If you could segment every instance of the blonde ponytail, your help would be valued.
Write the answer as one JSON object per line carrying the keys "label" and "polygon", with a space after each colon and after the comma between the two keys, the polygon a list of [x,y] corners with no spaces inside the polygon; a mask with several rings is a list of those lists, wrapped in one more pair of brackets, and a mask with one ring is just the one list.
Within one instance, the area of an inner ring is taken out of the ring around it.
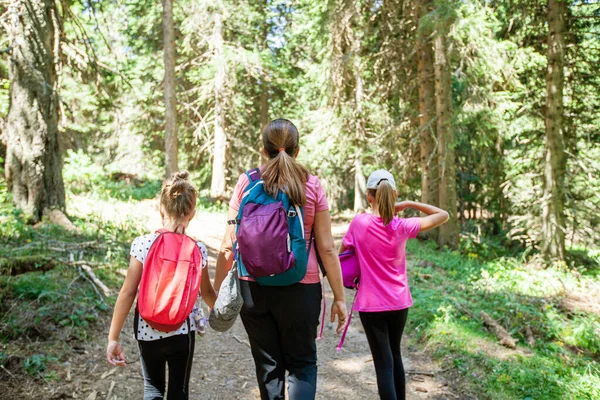
{"label": "blonde ponytail", "polygon": [[295,126],[289,121],[285,119],[276,119],[267,124],[263,131],[263,144],[269,159],[262,173],[263,184],[266,192],[275,197],[280,189],[290,198],[293,205],[304,206],[306,202],[306,183],[308,179],[308,170],[297,162],[294,157],[298,150],[299,136]]}
{"label": "blonde ponytail", "polygon": [[383,221],[384,225],[388,225],[392,220],[394,216],[395,204],[395,191],[387,180],[382,180],[379,184],[377,188],[375,197],[377,204],[379,214]]}

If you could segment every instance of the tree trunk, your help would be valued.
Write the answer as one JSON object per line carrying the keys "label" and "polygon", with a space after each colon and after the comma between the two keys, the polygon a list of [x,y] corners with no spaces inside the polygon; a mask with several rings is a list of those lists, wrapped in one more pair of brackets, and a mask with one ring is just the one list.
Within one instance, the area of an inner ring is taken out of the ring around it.
{"label": "tree trunk", "polygon": [[[356,136],[355,143],[356,150],[355,155],[355,169],[354,212],[364,212],[367,206],[366,197],[366,180],[362,171],[362,161],[363,145],[365,138],[365,125],[363,115],[364,81],[361,74],[362,70],[361,62],[359,54],[361,45],[355,27],[353,31],[353,47],[355,88],[354,109],[352,113],[354,121],[354,131]],[[358,10],[355,10],[355,18],[357,18]]]}
{"label": "tree trunk", "polygon": [[542,254],[546,260],[565,260],[565,228],[564,205],[565,201],[564,184],[566,161],[563,133],[563,92],[564,70],[564,19],[566,12],[566,3],[562,0],[548,0],[548,46],[546,84],[546,102],[545,125],[546,140],[545,149],[544,193],[542,224]]}
{"label": "tree trunk", "polygon": [[355,194],[354,199],[354,212],[364,212],[367,206],[366,201],[366,180],[364,175],[362,171],[362,162],[359,151],[356,155],[354,167],[355,167],[355,179],[354,190]]}
{"label": "tree trunk", "polygon": [[260,123],[263,128],[268,124],[269,120],[268,89],[268,85],[266,81],[264,75],[261,82],[261,95],[260,102],[261,106],[260,113]]}
{"label": "tree trunk", "polygon": [[178,140],[177,123],[176,119],[177,115],[176,86],[175,80],[176,50],[173,19],[173,7],[172,0],[163,0],[163,30],[164,64],[165,71],[164,82],[165,116],[165,152],[166,176],[168,177],[174,172],[178,171]]}
{"label": "tree trunk", "polygon": [[[267,80],[268,74],[263,61],[262,70],[261,82],[260,109],[260,117],[261,129],[265,127],[269,121],[269,106],[268,102],[269,88]],[[264,52],[268,51],[267,37],[268,31],[268,22],[267,18],[268,16],[267,11],[269,6],[267,1],[265,1],[264,8],[265,12],[264,15],[262,31],[262,41],[261,50],[264,54]]]}
{"label": "tree trunk", "polygon": [[62,174],[62,155],[60,149],[58,131],[58,106],[59,98],[56,91],[56,65],[60,56],[58,14],[54,0],[20,0],[12,2],[9,6],[9,11],[12,46],[12,55],[9,69],[10,91],[10,104],[6,127],[7,141],[7,152],[5,172],[8,186],[12,193],[16,206],[20,208],[36,222],[40,220],[43,214],[54,209],[65,210],[65,195]]}
{"label": "tree trunk", "polygon": [[219,199],[224,198],[225,194],[226,152],[226,137],[224,129],[225,121],[223,102],[223,93],[225,85],[225,62],[223,58],[223,49],[222,16],[218,13],[214,13],[214,29],[213,33],[214,59],[216,66],[216,72],[214,88],[215,108],[214,131],[214,142],[212,172],[211,187],[211,197]]}
{"label": "tree trunk", "polygon": [[435,82],[439,163],[439,206],[450,214],[450,220],[439,228],[438,242],[441,246],[447,245],[451,248],[457,248],[459,239],[459,229],[457,215],[456,178],[454,139],[452,120],[452,99],[450,66],[448,60],[446,37],[446,29],[443,29],[444,24],[440,23],[437,28],[438,32],[435,38]]}
{"label": "tree trunk", "polygon": [[[421,24],[421,19],[431,10],[432,4],[431,0],[428,0],[418,4],[418,12],[419,24],[417,36],[417,71],[419,86],[419,122],[421,177],[421,203],[439,206],[438,175],[438,164],[436,130],[436,112],[433,45],[430,36],[432,32]],[[437,239],[438,230],[432,230],[426,234],[433,239]]]}

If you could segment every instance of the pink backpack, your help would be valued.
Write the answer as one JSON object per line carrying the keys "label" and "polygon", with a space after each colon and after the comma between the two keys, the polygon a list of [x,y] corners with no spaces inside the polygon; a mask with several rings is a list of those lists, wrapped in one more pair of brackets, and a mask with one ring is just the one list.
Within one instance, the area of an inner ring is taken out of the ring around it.
{"label": "pink backpack", "polygon": [[344,287],[351,289],[357,289],[360,276],[360,270],[358,261],[358,257],[356,255],[355,250],[347,250],[342,253],[339,256],[340,261]]}
{"label": "pink backpack", "polygon": [[145,260],[139,289],[137,306],[140,316],[153,328],[166,333],[177,329],[184,323],[191,312],[199,293],[202,273],[202,255],[195,241],[187,235],[175,233],[162,229],[157,231],[159,235],[152,245]]}
{"label": "pink backpack", "polygon": [[[358,287],[360,276],[360,268],[357,256],[354,249],[344,251],[339,256],[344,287],[351,289],[358,289]],[[342,347],[349,327],[352,319],[352,311],[356,298],[356,294],[353,303],[350,309],[348,321],[345,327],[338,345],[336,349],[340,351]]]}

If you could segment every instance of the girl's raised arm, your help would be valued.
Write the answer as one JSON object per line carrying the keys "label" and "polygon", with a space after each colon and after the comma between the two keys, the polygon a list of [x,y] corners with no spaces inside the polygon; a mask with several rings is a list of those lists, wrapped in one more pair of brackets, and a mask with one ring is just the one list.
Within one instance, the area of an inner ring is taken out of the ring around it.
{"label": "girl's raised arm", "polygon": [[410,201],[403,201],[395,204],[395,212],[397,213],[407,208],[413,208],[426,214],[428,216],[420,218],[420,231],[423,232],[437,227],[445,223],[449,218],[449,214],[445,211],[437,207],[431,205]]}

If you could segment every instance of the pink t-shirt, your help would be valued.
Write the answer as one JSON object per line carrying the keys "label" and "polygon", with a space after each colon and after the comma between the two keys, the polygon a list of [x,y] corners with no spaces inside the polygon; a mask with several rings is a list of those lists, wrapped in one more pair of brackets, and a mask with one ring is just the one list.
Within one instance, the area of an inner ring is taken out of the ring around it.
{"label": "pink t-shirt", "polygon": [[396,217],[385,227],[381,217],[370,214],[360,214],[353,219],[343,240],[346,249],[354,249],[358,258],[360,273],[360,281],[353,310],[373,312],[398,310],[410,307],[413,303],[408,284],[406,270],[406,253],[405,248],[407,239],[416,237],[420,229],[420,218],[411,218],[405,219]]}
{"label": "pink t-shirt", "polygon": [[[306,203],[303,208],[304,214],[304,219],[305,237],[307,241],[307,250],[308,248],[308,243],[310,239],[316,213],[329,210],[328,204],[325,193],[317,176],[310,175],[306,185]],[[320,282],[319,269],[314,246],[310,251],[306,275],[300,283],[310,284]],[[230,201],[229,206],[238,212],[241,203],[244,191],[249,183],[248,178],[244,172],[239,178]],[[246,280],[252,280],[247,277]]]}

